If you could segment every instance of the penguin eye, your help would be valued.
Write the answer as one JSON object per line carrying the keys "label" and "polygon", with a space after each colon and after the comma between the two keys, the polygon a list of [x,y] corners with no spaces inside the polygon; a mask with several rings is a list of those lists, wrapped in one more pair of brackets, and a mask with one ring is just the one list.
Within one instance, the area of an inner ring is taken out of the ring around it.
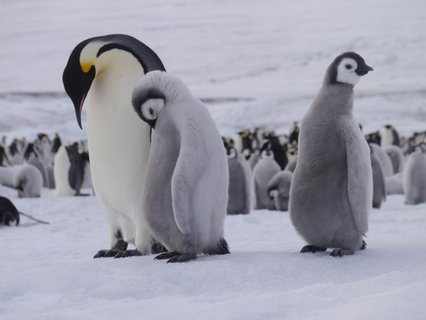
{"label": "penguin eye", "polygon": [[150,115],[154,116],[154,112],[153,108],[149,108],[149,111]]}
{"label": "penguin eye", "polygon": [[159,114],[164,107],[164,100],[162,99],[151,99],[142,104],[141,109],[141,113],[143,117],[147,120],[155,120],[157,119]]}
{"label": "penguin eye", "polygon": [[350,64],[346,64],[345,67],[348,71],[349,70],[353,68],[352,67]]}

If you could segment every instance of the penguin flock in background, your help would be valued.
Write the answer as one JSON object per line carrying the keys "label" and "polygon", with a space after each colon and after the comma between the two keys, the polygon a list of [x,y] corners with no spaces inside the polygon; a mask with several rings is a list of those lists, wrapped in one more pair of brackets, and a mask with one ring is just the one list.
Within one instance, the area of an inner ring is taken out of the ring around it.
{"label": "penguin flock in background", "polygon": [[[372,208],[380,209],[389,194],[404,194],[406,204],[413,205],[426,202],[426,132],[416,132],[410,137],[402,137],[390,123],[379,130],[365,135],[353,115],[353,88],[361,78],[373,70],[358,53],[348,51],[336,57],[326,71],[322,86],[301,123],[294,121],[287,133],[278,133],[265,127],[243,128],[233,137],[222,137],[207,109],[198,98],[194,97],[183,81],[167,72],[161,60],[153,50],[137,39],[122,33],[84,39],[73,48],[65,67],[62,78],[65,91],[73,104],[77,123],[82,128],[82,111],[87,113],[87,142],[63,144],[58,134],[51,140],[47,134],[39,134],[33,142],[15,138],[8,147],[4,138],[0,148],[0,183],[13,188],[23,197],[41,197],[43,188],[54,190],[57,196],[82,196],[84,189],[91,187],[105,214],[109,231],[110,247],[95,252],[94,258],[112,257],[117,258],[156,254],[156,259],[171,262],[185,262],[197,259],[199,255],[221,255],[231,253],[223,231],[226,215],[249,214],[254,209],[288,211],[296,232],[307,242],[300,252],[324,252],[330,249],[332,257],[342,257],[366,248],[365,236],[368,230],[368,215]],[[0,222],[6,225],[17,225],[20,219],[9,203],[0,201]]]}

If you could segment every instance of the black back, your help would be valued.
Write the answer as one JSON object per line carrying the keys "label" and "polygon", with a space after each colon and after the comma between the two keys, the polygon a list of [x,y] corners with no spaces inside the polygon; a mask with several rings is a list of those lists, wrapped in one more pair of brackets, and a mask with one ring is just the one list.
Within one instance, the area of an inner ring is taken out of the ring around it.
{"label": "black back", "polygon": [[58,150],[62,144],[61,140],[58,134],[56,134],[53,140],[51,152],[55,154],[56,154]]}
{"label": "black back", "polygon": [[73,144],[65,147],[67,152],[70,163],[70,168],[68,174],[69,185],[72,189],[76,191],[76,195],[80,195],[80,190],[82,186],[84,177],[84,169],[85,165],[84,161],[80,155],[78,151],[78,143]]}

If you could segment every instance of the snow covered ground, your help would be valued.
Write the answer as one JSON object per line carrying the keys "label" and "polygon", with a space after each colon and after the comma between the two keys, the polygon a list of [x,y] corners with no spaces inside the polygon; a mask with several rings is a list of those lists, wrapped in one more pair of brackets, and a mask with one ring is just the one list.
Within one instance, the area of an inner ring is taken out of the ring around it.
{"label": "snow covered ground", "polygon": [[[59,132],[66,142],[84,137],[85,133],[78,128],[70,101],[64,96],[61,79],[63,68],[73,47],[84,38],[111,33],[128,33],[142,40],[158,53],[168,70],[181,77],[196,95],[206,100],[222,134],[233,135],[239,128],[260,126],[286,133],[293,121],[300,121],[321,83],[324,70],[336,55],[347,50],[358,51],[375,70],[362,79],[356,88],[355,113],[367,133],[391,122],[404,136],[426,128],[426,59],[426,2],[419,0],[300,1],[268,0],[203,1],[199,0],[121,1],[16,1],[0,0],[0,136],[34,138],[37,132]],[[424,319],[423,303],[426,284],[426,205],[405,206],[401,196],[390,196],[382,209],[372,211],[367,250],[350,257],[334,259],[324,254],[302,255],[297,252],[304,244],[291,225],[287,213],[256,211],[249,215],[227,217],[226,236],[233,254],[220,257],[203,257],[191,263],[174,265],[152,260],[152,256],[121,259],[91,259],[95,252],[108,246],[108,233],[105,219],[94,197],[80,198],[59,198],[46,189],[41,199],[17,199],[13,191],[0,186],[0,194],[12,197],[19,210],[49,221],[51,225],[37,225],[23,218],[18,228],[0,227],[0,319],[337,319]]]}

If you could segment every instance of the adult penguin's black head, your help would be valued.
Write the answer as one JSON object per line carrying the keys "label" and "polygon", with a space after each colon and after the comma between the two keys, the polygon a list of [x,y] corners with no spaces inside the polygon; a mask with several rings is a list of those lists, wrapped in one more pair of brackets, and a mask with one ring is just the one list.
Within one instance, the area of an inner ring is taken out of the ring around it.
{"label": "adult penguin's black head", "polygon": [[334,59],[334,60],[329,67],[326,74],[325,82],[329,84],[348,84],[353,86],[359,81],[361,77],[367,74],[368,72],[373,71],[373,68],[366,64],[365,60],[358,54],[354,52],[345,52]]}
{"label": "adult penguin's black head", "polygon": [[115,49],[125,51],[132,54],[138,61],[141,65],[145,73],[155,70],[160,70],[165,71],[163,63],[154,51],[144,44],[135,38],[128,35],[120,34],[108,35],[90,38],[79,43],[72,52],[63,73],[63,82],[65,90],[72,101],[75,109],[77,121],[81,128],[81,113],[85,99],[91,87],[93,80],[103,71],[102,69],[108,67],[108,62],[101,65],[98,63],[103,54]]}

